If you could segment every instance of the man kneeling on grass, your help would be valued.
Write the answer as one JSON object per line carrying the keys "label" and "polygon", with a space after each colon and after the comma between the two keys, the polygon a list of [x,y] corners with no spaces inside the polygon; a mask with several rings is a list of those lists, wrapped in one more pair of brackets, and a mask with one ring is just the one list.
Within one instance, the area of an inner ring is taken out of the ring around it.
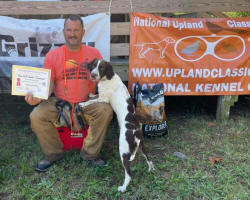
{"label": "man kneeling on grass", "polygon": [[[76,15],[72,15],[65,19],[63,32],[66,44],[49,52],[46,56],[44,62],[44,68],[51,69],[51,76],[50,91],[48,100],[44,101],[29,94],[26,95],[25,100],[29,105],[37,105],[31,113],[30,116],[32,129],[36,135],[40,143],[42,150],[46,157],[37,164],[36,170],[40,172],[44,172],[57,161],[63,157],[63,145],[60,139],[56,128],[54,125],[58,118],[59,113],[55,105],[55,103],[58,99],[70,102],[72,104],[81,102],[86,100],[89,94],[94,90],[89,87],[95,83],[91,83],[87,75],[86,67],[81,67],[96,58],[101,59],[102,57],[97,49],[89,46],[82,45],[82,41],[85,31],[83,22],[80,16]],[[88,134],[84,141],[83,146],[80,152],[80,158],[87,161],[95,166],[103,166],[106,162],[99,158],[99,153],[103,144],[107,128],[113,116],[113,111],[109,104],[101,103],[97,103],[85,107],[82,111],[82,117],[86,120],[89,127],[88,130]],[[54,92],[55,96],[51,96],[52,92]],[[72,73],[73,68],[76,73]],[[85,73],[78,73],[85,71]]]}

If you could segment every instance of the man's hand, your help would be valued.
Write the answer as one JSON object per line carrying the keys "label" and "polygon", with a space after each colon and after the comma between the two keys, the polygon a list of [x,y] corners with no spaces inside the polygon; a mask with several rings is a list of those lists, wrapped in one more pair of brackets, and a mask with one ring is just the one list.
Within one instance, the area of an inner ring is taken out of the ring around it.
{"label": "man's hand", "polygon": [[34,105],[40,104],[39,103],[43,100],[41,98],[33,97],[33,94],[31,93],[27,93],[26,97],[25,95],[25,100],[28,104],[33,106]]}

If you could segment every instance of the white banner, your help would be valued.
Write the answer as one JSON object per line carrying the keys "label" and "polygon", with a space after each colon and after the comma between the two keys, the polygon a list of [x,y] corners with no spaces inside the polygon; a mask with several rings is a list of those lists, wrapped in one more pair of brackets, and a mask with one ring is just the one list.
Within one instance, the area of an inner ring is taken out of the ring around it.
{"label": "white banner", "polygon": [[[47,52],[65,43],[63,33],[64,19],[50,19],[46,20],[30,19],[18,19],[10,17],[0,16],[0,92],[10,92],[11,88],[9,84],[11,79],[12,69],[12,65],[20,65],[36,67],[42,67],[44,58]],[[96,47],[100,52],[102,56],[105,60],[110,60],[110,15],[103,13],[91,15],[90,16],[82,17],[86,31],[82,42],[87,45]]]}

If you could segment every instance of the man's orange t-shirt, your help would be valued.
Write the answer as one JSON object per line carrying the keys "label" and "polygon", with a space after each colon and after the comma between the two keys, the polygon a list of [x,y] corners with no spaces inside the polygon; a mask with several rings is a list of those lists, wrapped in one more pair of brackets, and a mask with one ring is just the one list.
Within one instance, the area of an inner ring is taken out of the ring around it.
{"label": "man's orange t-shirt", "polygon": [[[82,51],[75,52],[67,50],[64,45],[60,47],[50,51],[46,56],[44,62],[44,68],[51,69],[51,81],[54,81],[54,93],[57,98],[68,101],[68,102],[75,103],[81,102],[86,100],[90,92],[94,93],[94,90],[96,83],[92,82],[89,77],[89,73],[86,68],[88,63],[92,61],[95,58],[102,59],[100,52],[96,48],[88,46],[82,45]],[[66,58],[66,65],[64,65],[64,49],[66,49],[66,53],[65,52]],[[65,90],[65,73],[66,75],[66,93]],[[78,68],[81,61],[82,61],[83,65]],[[78,79],[76,78],[78,73]]]}

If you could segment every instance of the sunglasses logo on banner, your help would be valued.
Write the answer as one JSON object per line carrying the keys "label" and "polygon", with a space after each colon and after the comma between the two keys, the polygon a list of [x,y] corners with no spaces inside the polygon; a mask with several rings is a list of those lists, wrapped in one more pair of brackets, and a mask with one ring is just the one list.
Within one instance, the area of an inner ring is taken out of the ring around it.
{"label": "sunglasses logo on banner", "polygon": [[[148,43],[135,44],[134,46],[139,47],[139,58],[145,58],[147,53],[148,54],[158,50],[160,58],[165,58],[165,53],[169,44],[175,43],[174,47],[174,51],[177,57],[183,61],[192,62],[198,61],[205,57],[209,55],[219,60],[226,61],[233,61],[238,59],[243,56],[246,50],[246,45],[244,40],[241,36],[233,34],[227,35],[218,35],[219,32],[223,31],[227,31],[234,32],[238,34],[249,34],[249,32],[245,30],[237,29],[225,28],[213,23],[206,21],[206,25],[211,34],[205,35],[192,35],[186,36],[181,38],[176,41],[170,37],[166,37],[160,41]],[[245,23],[245,27],[250,25],[243,22]],[[168,23],[168,27],[171,25]],[[231,23],[229,27],[232,27]],[[178,26],[173,26],[176,28]]]}
{"label": "sunglasses logo on banner", "polygon": [[165,58],[165,53],[170,43],[175,43],[174,48],[175,54],[182,60],[190,62],[198,61],[207,55],[211,55],[216,58],[223,61],[232,61],[238,59],[245,53],[246,47],[245,42],[243,38],[237,35],[217,35],[213,34],[209,36],[187,36],[180,39],[176,42],[173,38],[167,37],[162,40],[157,42],[137,44],[133,45],[139,48],[139,58],[145,58],[148,53],[155,51],[159,51],[159,58]]}
{"label": "sunglasses logo on banner", "polygon": [[135,44],[134,46],[138,47],[140,48],[139,53],[139,58],[145,58],[145,55],[151,51],[158,51],[160,56],[160,58],[165,58],[165,53],[167,48],[169,44],[174,43],[175,43],[175,41],[174,39],[170,37],[167,37],[162,40],[158,42],[147,43]]}
{"label": "sunglasses logo on banner", "polygon": [[209,36],[190,36],[184,37],[178,40],[175,45],[174,47],[175,53],[179,58],[185,61],[192,62],[197,61],[201,59],[205,56],[207,55],[211,55],[220,60],[225,61],[231,61],[235,60],[239,58],[245,53],[245,49],[246,49],[245,43],[242,37],[235,35],[213,35]]}

